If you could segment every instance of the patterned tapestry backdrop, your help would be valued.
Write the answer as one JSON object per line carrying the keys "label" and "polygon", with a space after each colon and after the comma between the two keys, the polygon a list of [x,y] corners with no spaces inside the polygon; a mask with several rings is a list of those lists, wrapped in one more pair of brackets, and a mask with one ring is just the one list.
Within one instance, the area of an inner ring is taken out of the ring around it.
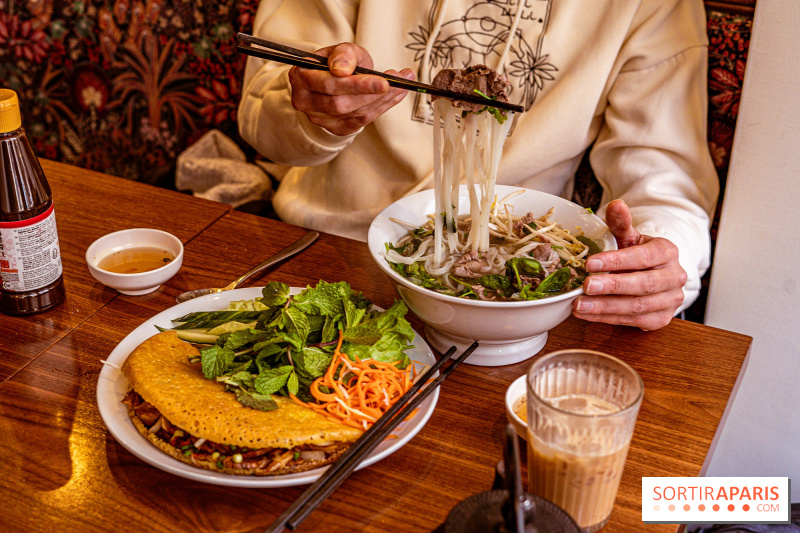
{"label": "patterned tapestry backdrop", "polygon": [[212,127],[239,141],[235,122],[245,58],[235,51],[235,34],[239,31],[250,32],[258,0],[219,1],[205,0],[80,0],[76,1],[42,0],[0,0],[0,85],[16,90],[21,100],[24,125],[38,155],[135,180],[169,186],[177,155]]}
{"label": "patterned tapestry backdrop", "polygon": [[[234,50],[237,31],[250,32],[258,0],[217,1],[207,0],[87,0],[71,2],[55,0],[0,0],[0,85],[16,90],[20,96],[25,126],[39,155],[139,181],[164,184],[171,176],[176,155],[210,129],[215,127],[242,144],[236,131],[235,119],[245,58]],[[751,17],[708,11],[710,116],[709,143],[716,165],[724,180],[729,158],[752,22]]]}

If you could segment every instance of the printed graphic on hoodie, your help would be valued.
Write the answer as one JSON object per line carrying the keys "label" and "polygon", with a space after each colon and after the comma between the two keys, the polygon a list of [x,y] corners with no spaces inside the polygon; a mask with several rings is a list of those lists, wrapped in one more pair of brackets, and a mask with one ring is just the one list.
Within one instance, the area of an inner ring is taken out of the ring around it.
{"label": "printed graphic on hoodie", "polygon": [[[485,64],[505,74],[511,84],[509,91],[509,101],[520,104],[529,109],[546,82],[553,80],[558,68],[548,61],[548,55],[542,53],[542,43],[549,18],[552,0],[495,0],[477,2],[459,17],[453,18],[454,13],[446,13],[448,0],[434,0],[427,18],[426,27],[421,26],[409,33],[411,42],[405,46],[415,52],[415,61],[419,62],[420,81],[429,83],[442,68],[464,68],[471,65]],[[432,123],[432,109],[429,96],[416,93],[413,120]]]}

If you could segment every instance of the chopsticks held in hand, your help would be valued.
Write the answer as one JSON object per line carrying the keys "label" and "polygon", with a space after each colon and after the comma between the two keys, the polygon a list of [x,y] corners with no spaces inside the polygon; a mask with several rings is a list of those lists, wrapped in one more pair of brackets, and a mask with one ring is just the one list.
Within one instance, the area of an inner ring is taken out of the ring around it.
{"label": "chopsticks held in hand", "polygon": [[294,530],[352,473],[361,461],[376,447],[423,401],[479,346],[475,341],[435,379],[418,394],[417,393],[433,376],[457,349],[452,347],[385,413],[335,462],[328,469],[316,482],[309,486],[299,498],[273,523],[267,528],[266,533],[280,533],[286,528]]}
{"label": "chopsticks held in hand", "polygon": [[[258,38],[238,32],[237,37],[238,43],[237,50],[244,54],[309,69],[322,70],[328,70],[326,57],[298,49],[279,43]],[[467,94],[455,92],[373,70],[360,67],[355,67],[355,73],[372,75],[381,77],[387,80],[390,86],[423,93],[435,95],[516,112],[520,113],[524,111],[524,107],[519,105],[487,99],[477,94]]]}

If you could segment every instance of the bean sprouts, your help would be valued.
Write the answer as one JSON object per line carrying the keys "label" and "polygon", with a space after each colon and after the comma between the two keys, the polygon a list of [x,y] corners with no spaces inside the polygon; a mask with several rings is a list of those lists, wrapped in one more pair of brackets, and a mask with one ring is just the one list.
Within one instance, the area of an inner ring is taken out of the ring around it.
{"label": "bean sprouts", "polygon": [[[515,215],[508,200],[525,190],[516,191],[498,202],[494,191],[504,140],[513,121],[508,116],[501,124],[491,113],[468,113],[452,105],[450,100],[441,98],[434,101],[434,181],[435,211],[421,227],[405,221],[392,219],[410,232],[395,244],[387,243],[386,257],[395,271],[418,285],[449,295],[486,300],[531,300],[566,292],[581,285],[586,275],[584,267],[586,257],[600,250],[595,243],[581,234],[573,235],[552,219],[554,209],[543,215]],[[459,186],[465,182],[469,197],[469,213],[459,214]]]}

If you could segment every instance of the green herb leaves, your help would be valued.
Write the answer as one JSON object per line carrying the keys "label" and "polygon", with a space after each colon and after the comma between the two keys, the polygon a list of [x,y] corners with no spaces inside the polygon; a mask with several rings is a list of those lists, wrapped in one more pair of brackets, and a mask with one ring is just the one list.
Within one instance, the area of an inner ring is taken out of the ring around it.
{"label": "green herb leaves", "polygon": [[576,237],[578,241],[588,246],[589,250],[587,256],[589,256],[602,251],[598,244],[590,238],[583,235],[580,235]]}
{"label": "green herb leaves", "polygon": [[254,385],[256,390],[261,394],[268,395],[274,394],[281,390],[287,383],[290,375],[294,375],[294,368],[290,365],[267,369],[259,373],[255,379]]}
{"label": "green herb leaves", "polygon": [[[408,309],[401,300],[385,311],[373,310],[370,300],[344,282],[332,283],[321,281],[316,286],[307,288],[295,296],[291,296],[290,289],[286,284],[270,281],[263,290],[261,298],[247,302],[235,302],[238,311],[192,313],[176,320],[177,325],[173,329],[192,332],[193,337],[207,339],[215,344],[201,349],[202,370],[205,377],[222,383],[235,394],[242,405],[255,409],[268,410],[278,407],[270,395],[294,395],[303,400],[313,400],[308,389],[309,385],[328,370],[341,330],[343,338],[342,351],[352,358],[373,359],[390,362],[398,361],[401,369],[411,363],[405,352],[416,335],[405,317]],[[218,335],[208,335],[210,328],[217,328]]]}
{"label": "green herb leaves", "polygon": [[218,346],[213,346],[201,351],[201,361],[204,376],[208,379],[214,379],[225,373],[228,368],[233,362],[235,355],[233,350]]}
{"label": "green herb leaves", "polygon": [[261,303],[268,307],[277,306],[282,306],[289,298],[289,287],[283,283],[273,282],[268,282],[262,291]]}
{"label": "green herb leaves", "polygon": [[[488,106],[476,112],[476,115],[486,111],[493,115],[498,122],[498,123],[503,124],[508,118],[506,114],[501,110],[495,107]],[[492,100],[497,100],[496,97],[489,96],[477,89],[473,89],[473,92],[487,99]]]}
{"label": "green herb leaves", "polygon": [[525,285],[520,291],[520,298],[527,300],[539,299],[564,292],[569,289],[569,283],[571,275],[570,271],[570,267],[566,266],[555,271],[543,280],[534,289],[532,285]]}
{"label": "green herb leaves", "polygon": [[520,289],[525,285],[524,277],[530,278],[539,277],[543,274],[544,270],[540,263],[536,260],[532,258],[518,257],[514,257],[506,262],[506,275],[514,280],[516,287]]}
{"label": "green herb leaves", "polygon": [[425,288],[441,291],[447,290],[447,287],[438,281],[436,277],[428,273],[423,262],[418,261],[411,264],[395,263],[389,262],[393,269],[400,275],[407,278],[413,283]]}
{"label": "green herb leaves", "polygon": [[301,348],[305,343],[311,330],[308,318],[303,312],[295,307],[281,309],[281,317],[283,326],[288,336],[288,340],[297,348]]}
{"label": "green herb leaves", "polygon": [[268,395],[253,393],[241,388],[236,389],[236,398],[243,406],[259,410],[266,411],[277,409],[277,403]]}

